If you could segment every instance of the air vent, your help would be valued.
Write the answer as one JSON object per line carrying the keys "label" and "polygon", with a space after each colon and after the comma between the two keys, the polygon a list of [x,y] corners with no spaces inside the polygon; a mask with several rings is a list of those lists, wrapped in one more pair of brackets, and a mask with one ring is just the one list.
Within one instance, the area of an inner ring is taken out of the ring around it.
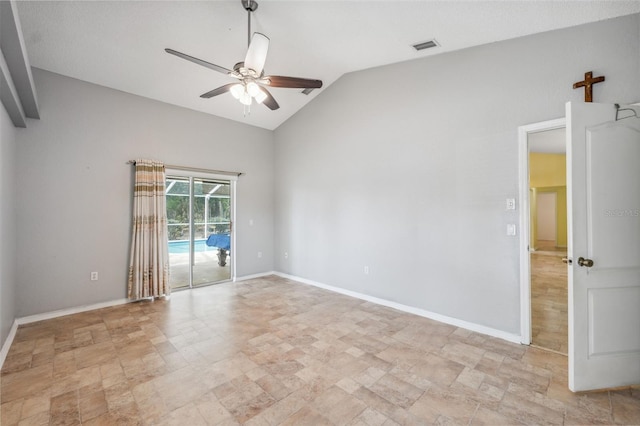
{"label": "air vent", "polygon": [[308,95],[315,89],[311,88],[307,88],[301,91],[303,92],[300,92],[306,95]]}
{"label": "air vent", "polygon": [[417,51],[419,51],[439,46],[439,45],[435,39],[432,40],[415,44],[412,47]]}

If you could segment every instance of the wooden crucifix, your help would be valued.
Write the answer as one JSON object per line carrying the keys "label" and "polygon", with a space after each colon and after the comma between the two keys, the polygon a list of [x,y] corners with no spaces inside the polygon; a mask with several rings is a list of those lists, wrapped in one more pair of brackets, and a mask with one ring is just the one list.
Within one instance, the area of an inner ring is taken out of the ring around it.
{"label": "wooden crucifix", "polygon": [[585,87],[585,102],[593,102],[592,85],[598,83],[605,81],[605,77],[604,76],[593,78],[593,73],[594,72],[590,71],[585,74],[585,78],[583,81],[577,82],[573,84],[573,88],[576,89],[580,87]]}

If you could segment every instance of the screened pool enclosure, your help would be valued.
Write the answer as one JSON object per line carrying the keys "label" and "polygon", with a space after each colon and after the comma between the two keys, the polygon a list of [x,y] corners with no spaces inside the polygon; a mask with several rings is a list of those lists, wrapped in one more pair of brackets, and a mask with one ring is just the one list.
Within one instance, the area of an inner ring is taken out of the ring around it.
{"label": "screened pool enclosure", "polygon": [[232,194],[230,181],[166,174],[166,202],[168,225],[170,266],[171,270],[170,281],[173,289],[187,288],[231,279],[231,242]]}

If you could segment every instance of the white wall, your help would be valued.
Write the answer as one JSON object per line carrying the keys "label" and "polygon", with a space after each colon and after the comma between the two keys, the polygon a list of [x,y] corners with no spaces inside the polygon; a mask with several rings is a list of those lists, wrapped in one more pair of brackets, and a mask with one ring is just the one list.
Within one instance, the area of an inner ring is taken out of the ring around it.
{"label": "white wall", "polygon": [[0,104],[0,348],[4,344],[16,315],[16,300],[15,296],[16,290],[16,218],[15,175],[17,171],[15,167],[16,153],[16,130],[4,106]]}
{"label": "white wall", "polygon": [[[237,184],[237,274],[241,276],[273,270],[273,132],[158,102],[44,71],[35,69],[34,76],[40,104],[41,120],[30,120],[26,129],[17,135],[17,151],[18,261],[17,316],[23,316],[125,298],[131,226],[133,167],[124,163],[135,158],[153,158],[174,165],[243,172]],[[91,271],[98,271],[100,278],[96,283],[89,280]],[[258,260],[257,251],[263,251],[263,257]]]}
{"label": "white wall", "polygon": [[[640,14],[559,31],[545,33],[345,75],[276,130],[276,269],[293,275],[415,307],[514,334],[520,334],[518,237],[506,237],[506,224],[518,222],[519,211],[505,211],[505,199],[518,196],[517,126],[562,117],[566,101],[583,101],[583,91],[571,89],[587,70],[606,77],[606,81],[594,87],[596,101],[627,103],[640,100]],[[369,276],[362,272],[369,265]]]}

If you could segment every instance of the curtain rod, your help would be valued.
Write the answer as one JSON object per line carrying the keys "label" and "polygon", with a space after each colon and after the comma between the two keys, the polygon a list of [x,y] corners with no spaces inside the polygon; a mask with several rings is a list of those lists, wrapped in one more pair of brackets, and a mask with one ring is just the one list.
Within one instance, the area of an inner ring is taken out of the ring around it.
{"label": "curtain rod", "polygon": [[[240,176],[244,173],[240,172],[234,172],[215,170],[199,168],[172,165],[164,164],[165,168],[177,170],[187,171],[201,173],[206,173],[223,175],[234,176]],[[137,161],[131,160],[125,163],[135,165]]]}

